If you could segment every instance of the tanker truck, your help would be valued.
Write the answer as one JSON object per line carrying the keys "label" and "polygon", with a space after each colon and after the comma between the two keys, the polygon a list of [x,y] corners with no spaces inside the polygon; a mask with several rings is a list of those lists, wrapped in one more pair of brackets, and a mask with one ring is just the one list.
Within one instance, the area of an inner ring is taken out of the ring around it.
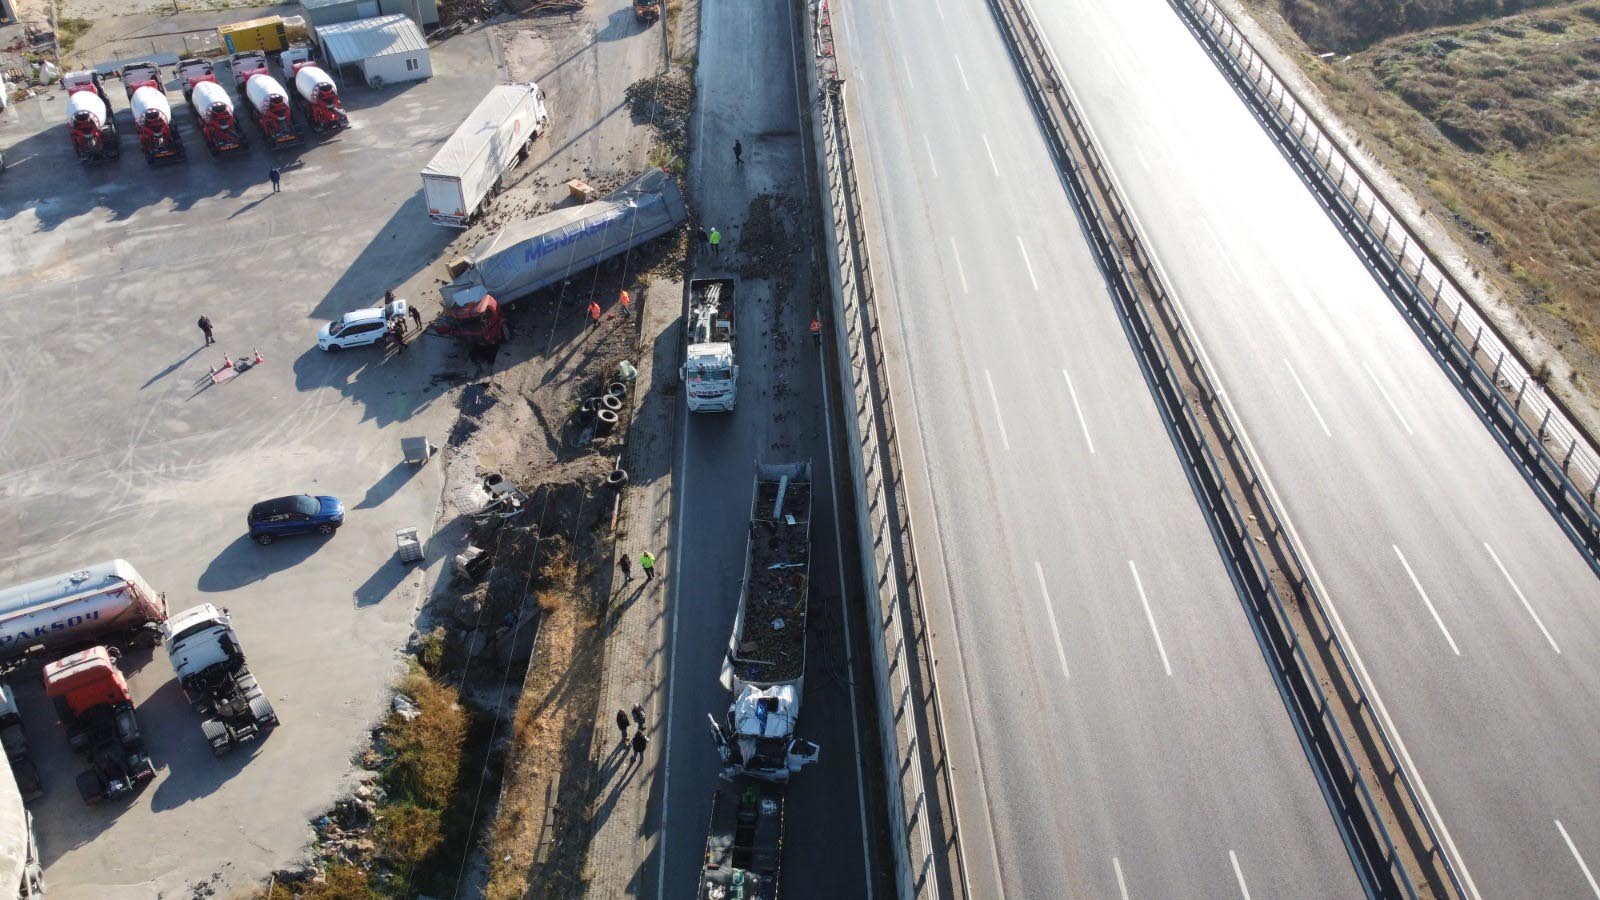
{"label": "tanker truck", "polygon": [[463,257],[464,267],[452,282],[440,288],[445,311],[434,327],[440,334],[453,334],[493,345],[504,339],[501,304],[513,302],[667,233],[687,219],[688,214],[676,182],[662,170],[652,168],[597,202],[555,210],[508,225],[483,240]]}
{"label": "tanker truck", "polygon": [[795,736],[805,676],[809,573],[809,522],[812,482],[811,463],[758,464],[748,536],[745,571],[731,636],[721,669],[720,683],[735,696],[722,722],[709,715],[711,730],[727,780],[740,775],[785,784],[795,772],[819,759],[819,747]]}
{"label": "tanker truck", "polygon": [[161,640],[160,626],[168,617],[165,595],[156,592],[127,561],[117,559],[35,581],[0,591],[0,664],[18,660],[37,652],[54,651],[116,641],[126,645],[141,642],[153,647]]}
{"label": "tanker truck", "polygon": [[313,61],[310,48],[297,46],[286,50],[280,55],[279,62],[284,80],[293,84],[295,101],[314,133],[321,135],[349,127],[349,119],[343,107],[336,86],[326,72]]}
{"label": "tanker truck", "polygon": [[177,73],[186,100],[199,126],[209,152],[214,156],[245,151],[247,148],[242,130],[235,116],[232,98],[217,80],[211,62],[198,58],[187,58],[178,62]]}
{"label": "tanker truck", "polygon": [[84,164],[115,159],[120,156],[119,138],[110,103],[99,74],[92,71],[68,72],[61,80],[68,94],[67,115],[70,136],[79,161]]}
{"label": "tanker truck", "polygon": [[136,62],[123,66],[121,78],[128,95],[142,152],[149,166],[179,162],[186,158],[181,138],[172,120],[171,106],[166,95],[159,66],[146,62]]}
{"label": "tanker truck", "polygon": [[295,122],[288,95],[281,84],[270,73],[266,57],[262,52],[250,51],[233,54],[230,58],[237,89],[246,99],[269,148],[274,150],[303,144],[303,137]]}

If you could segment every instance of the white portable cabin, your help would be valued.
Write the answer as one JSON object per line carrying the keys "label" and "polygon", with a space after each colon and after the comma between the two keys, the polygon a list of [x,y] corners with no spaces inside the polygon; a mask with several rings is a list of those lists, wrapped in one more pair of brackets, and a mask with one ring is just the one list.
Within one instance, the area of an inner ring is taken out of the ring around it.
{"label": "white portable cabin", "polygon": [[335,68],[357,70],[364,82],[372,87],[431,78],[433,73],[430,52],[424,36],[415,22],[403,15],[389,15],[318,26],[315,30],[317,39],[323,50],[322,58]]}

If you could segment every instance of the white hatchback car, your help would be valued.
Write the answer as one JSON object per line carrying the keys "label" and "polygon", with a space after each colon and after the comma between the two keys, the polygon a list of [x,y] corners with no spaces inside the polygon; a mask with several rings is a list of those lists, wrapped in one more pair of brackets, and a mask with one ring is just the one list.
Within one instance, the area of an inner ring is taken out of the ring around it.
{"label": "white hatchback car", "polygon": [[408,312],[407,300],[397,299],[383,306],[351,311],[340,318],[323,326],[317,336],[318,347],[326,351],[334,351],[346,348],[369,345],[383,340],[389,323],[397,316],[404,318]]}

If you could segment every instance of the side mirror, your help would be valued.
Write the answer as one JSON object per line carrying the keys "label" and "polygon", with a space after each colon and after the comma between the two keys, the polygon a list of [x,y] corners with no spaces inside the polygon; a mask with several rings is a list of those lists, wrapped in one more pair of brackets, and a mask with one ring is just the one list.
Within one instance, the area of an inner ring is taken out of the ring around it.
{"label": "side mirror", "polygon": [[686,366],[680,366],[678,371],[680,382],[686,381]]}

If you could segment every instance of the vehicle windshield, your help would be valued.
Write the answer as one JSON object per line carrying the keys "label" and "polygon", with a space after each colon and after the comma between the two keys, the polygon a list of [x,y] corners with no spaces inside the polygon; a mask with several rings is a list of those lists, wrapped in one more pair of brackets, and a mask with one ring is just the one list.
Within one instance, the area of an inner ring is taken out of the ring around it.
{"label": "vehicle windshield", "polygon": [[320,512],[321,506],[318,500],[308,495],[300,495],[294,498],[294,507],[295,511],[307,515],[314,515]]}
{"label": "vehicle windshield", "polygon": [[727,367],[714,367],[694,370],[689,375],[689,381],[694,383],[709,382],[721,382],[731,379],[731,370]]}

